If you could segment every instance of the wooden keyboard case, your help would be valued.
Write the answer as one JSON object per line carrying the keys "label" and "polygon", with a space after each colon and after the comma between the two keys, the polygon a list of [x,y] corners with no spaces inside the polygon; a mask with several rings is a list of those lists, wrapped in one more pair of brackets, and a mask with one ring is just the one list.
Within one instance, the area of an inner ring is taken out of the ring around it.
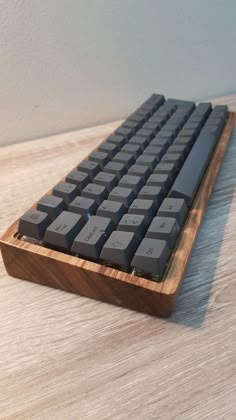
{"label": "wooden keyboard case", "polygon": [[173,310],[180,286],[184,276],[198,232],[206,210],[220,168],[235,124],[236,113],[230,112],[226,125],[212,157],[182,231],[168,264],[161,282],[156,282],[96,263],[89,261],[22,240],[17,233],[18,220],[7,230],[0,241],[4,264],[9,275],[25,280],[75,293],[102,301],[129,308],[138,311],[147,313],[151,315],[165,317],[169,316]]}

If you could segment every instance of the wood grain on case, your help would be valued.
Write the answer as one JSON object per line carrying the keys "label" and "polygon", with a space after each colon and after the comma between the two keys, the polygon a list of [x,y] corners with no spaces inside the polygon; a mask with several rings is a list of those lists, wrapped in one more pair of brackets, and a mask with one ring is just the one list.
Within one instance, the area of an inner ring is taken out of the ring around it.
{"label": "wood grain on case", "polygon": [[212,158],[182,232],[175,251],[172,255],[162,281],[159,283],[98,264],[91,262],[18,239],[17,234],[18,220],[8,229],[1,239],[1,249],[7,272],[12,276],[42,284],[85,296],[150,314],[166,317],[172,312],[179,288],[183,279],[200,226],[218,173],[226,151],[235,122],[236,113],[231,112],[227,123]]}

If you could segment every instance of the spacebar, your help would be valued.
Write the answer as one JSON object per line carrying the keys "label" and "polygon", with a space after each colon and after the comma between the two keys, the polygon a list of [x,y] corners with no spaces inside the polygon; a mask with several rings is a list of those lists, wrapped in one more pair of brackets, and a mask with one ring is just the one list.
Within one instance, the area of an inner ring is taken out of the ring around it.
{"label": "spacebar", "polygon": [[186,203],[189,207],[191,206],[195,196],[197,190],[206,169],[210,157],[218,140],[218,136],[201,133],[197,139],[175,181],[169,194],[169,197],[177,198],[181,198],[185,199]]}

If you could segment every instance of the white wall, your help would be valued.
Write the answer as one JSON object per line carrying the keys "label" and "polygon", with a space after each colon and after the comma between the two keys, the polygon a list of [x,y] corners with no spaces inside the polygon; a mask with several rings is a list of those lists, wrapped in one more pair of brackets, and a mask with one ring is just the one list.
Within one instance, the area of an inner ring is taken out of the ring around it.
{"label": "white wall", "polygon": [[235,44],[236,40],[236,0],[54,0],[0,0],[0,144],[23,140],[109,121],[123,117],[153,91],[162,92],[170,96],[199,99],[227,93],[235,90],[236,66]]}

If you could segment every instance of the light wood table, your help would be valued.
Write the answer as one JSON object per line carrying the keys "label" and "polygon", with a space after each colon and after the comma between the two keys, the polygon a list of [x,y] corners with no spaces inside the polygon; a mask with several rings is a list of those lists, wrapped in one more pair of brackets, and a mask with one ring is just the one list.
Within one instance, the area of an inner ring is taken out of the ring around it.
{"label": "light wood table", "polygon": [[[166,320],[155,318],[78,296],[11,278],[6,273],[2,263],[0,268],[0,419],[97,419],[115,419],[212,420],[236,418],[236,312],[235,308],[236,284],[236,132],[225,158],[183,285],[174,315]],[[14,145],[0,149],[0,180],[1,186],[0,231],[4,230],[117,126],[118,122],[102,126]],[[215,103],[229,103],[232,110],[236,110],[236,96],[216,99]]]}

